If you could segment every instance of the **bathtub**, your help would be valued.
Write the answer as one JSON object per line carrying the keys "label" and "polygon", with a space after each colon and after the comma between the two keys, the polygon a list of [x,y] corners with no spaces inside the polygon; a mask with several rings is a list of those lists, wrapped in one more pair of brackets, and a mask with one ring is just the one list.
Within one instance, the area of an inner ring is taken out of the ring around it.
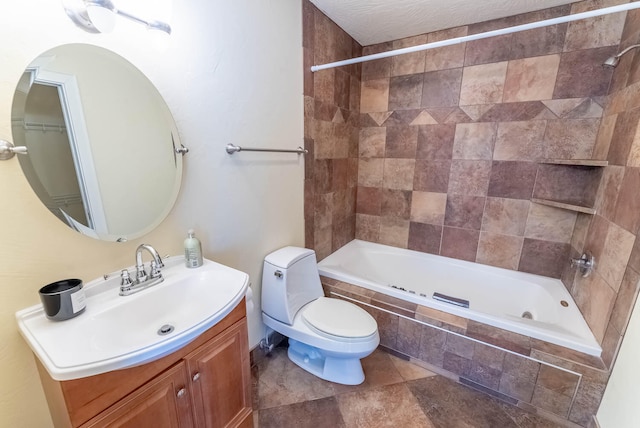
{"label": "bathtub", "polygon": [[[429,254],[358,240],[354,240],[318,263],[320,275],[349,283],[421,305],[568,348],[594,356],[600,356],[602,350],[589,328],[572,298],[560,280],[556,279]],[[434,293],[454,298],[452,303],[435,300]],[[457,306],[464,303],[468,300],[468,307]]]}

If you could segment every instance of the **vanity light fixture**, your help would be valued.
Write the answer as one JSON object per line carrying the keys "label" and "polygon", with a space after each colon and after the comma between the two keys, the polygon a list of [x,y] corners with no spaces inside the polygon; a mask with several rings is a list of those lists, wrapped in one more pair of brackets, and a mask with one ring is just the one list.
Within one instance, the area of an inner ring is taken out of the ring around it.
{"label": "vanity light fixture", "polygon": [[146,20],[117,8],[111,0],[63,0],[63,6],[68,17],[79,27],[90,33],[107,33],[112,31],[115,26],[116,21],[115,17],[118,15],[143,25],[149,30],[156,30],[167,35],[171,35],[171,28],[169,24],[158,20]]}
{"label": "vanity light fixture", "polygon": [[640,44],[636,44],[628,47],[619,53],[611,57],[604,61],[603,66],[614,68],[619,64],[620,58],[621,57],[632,49],[640,47]]}

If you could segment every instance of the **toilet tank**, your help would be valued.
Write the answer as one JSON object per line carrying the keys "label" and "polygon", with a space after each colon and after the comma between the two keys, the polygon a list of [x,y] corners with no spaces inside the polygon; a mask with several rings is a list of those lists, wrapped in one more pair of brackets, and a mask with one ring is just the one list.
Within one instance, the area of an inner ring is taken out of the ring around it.
{"label": "toilet tank", "polygon": [[296,247],[285,247],[266,256],[263,265],[262,292],[262,311],[267,315],[281,322],[291,325],[298,310],[306,304],[324,295],[319,276],[315,252],[308,249]]}

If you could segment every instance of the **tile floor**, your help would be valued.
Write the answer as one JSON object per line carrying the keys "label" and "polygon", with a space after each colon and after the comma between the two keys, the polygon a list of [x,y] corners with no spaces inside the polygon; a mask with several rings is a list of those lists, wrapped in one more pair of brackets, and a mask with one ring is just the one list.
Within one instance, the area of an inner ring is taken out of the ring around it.
{"label": "tile floor", "polygon": [[485,427],[490,428],[544,428],[561,426],[481,393],[380,350],[363,360],[363,366],[366,378],[363,384],[356,386],[348,386],[331,383],[317,378],[298,367],[287,358],[285,347],[277,347],[271,355],[261,360],[252,370],[254,394],[254,426],[261,428],[336,428],[340,427],[447,428]]}

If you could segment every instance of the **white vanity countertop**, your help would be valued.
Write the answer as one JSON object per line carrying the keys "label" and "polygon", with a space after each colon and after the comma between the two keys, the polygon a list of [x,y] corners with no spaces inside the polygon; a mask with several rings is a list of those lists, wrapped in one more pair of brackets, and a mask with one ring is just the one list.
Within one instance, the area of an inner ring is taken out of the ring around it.
{"label": "white vanity countertop", "polygon": [[[86,377],[151,362],[182,348],[225,317],[241,302],[248,289],[249,276],[245,273],[206,259],[200,268],[186,269],[182,255],[165,259],[165,266],[162,270],[164,282],[129,296],[119,296],[120,278],[117,273],[106,279],[100,278],[85,284],[86,308],[82,314],[65,321],[52,321],[46,318],[41,304],[18,311],[16,315],[20,332],[53,379],[61,381]],[[167,335],[159,335],[158,330],[165,325],[171,325],[175,329]]]}

